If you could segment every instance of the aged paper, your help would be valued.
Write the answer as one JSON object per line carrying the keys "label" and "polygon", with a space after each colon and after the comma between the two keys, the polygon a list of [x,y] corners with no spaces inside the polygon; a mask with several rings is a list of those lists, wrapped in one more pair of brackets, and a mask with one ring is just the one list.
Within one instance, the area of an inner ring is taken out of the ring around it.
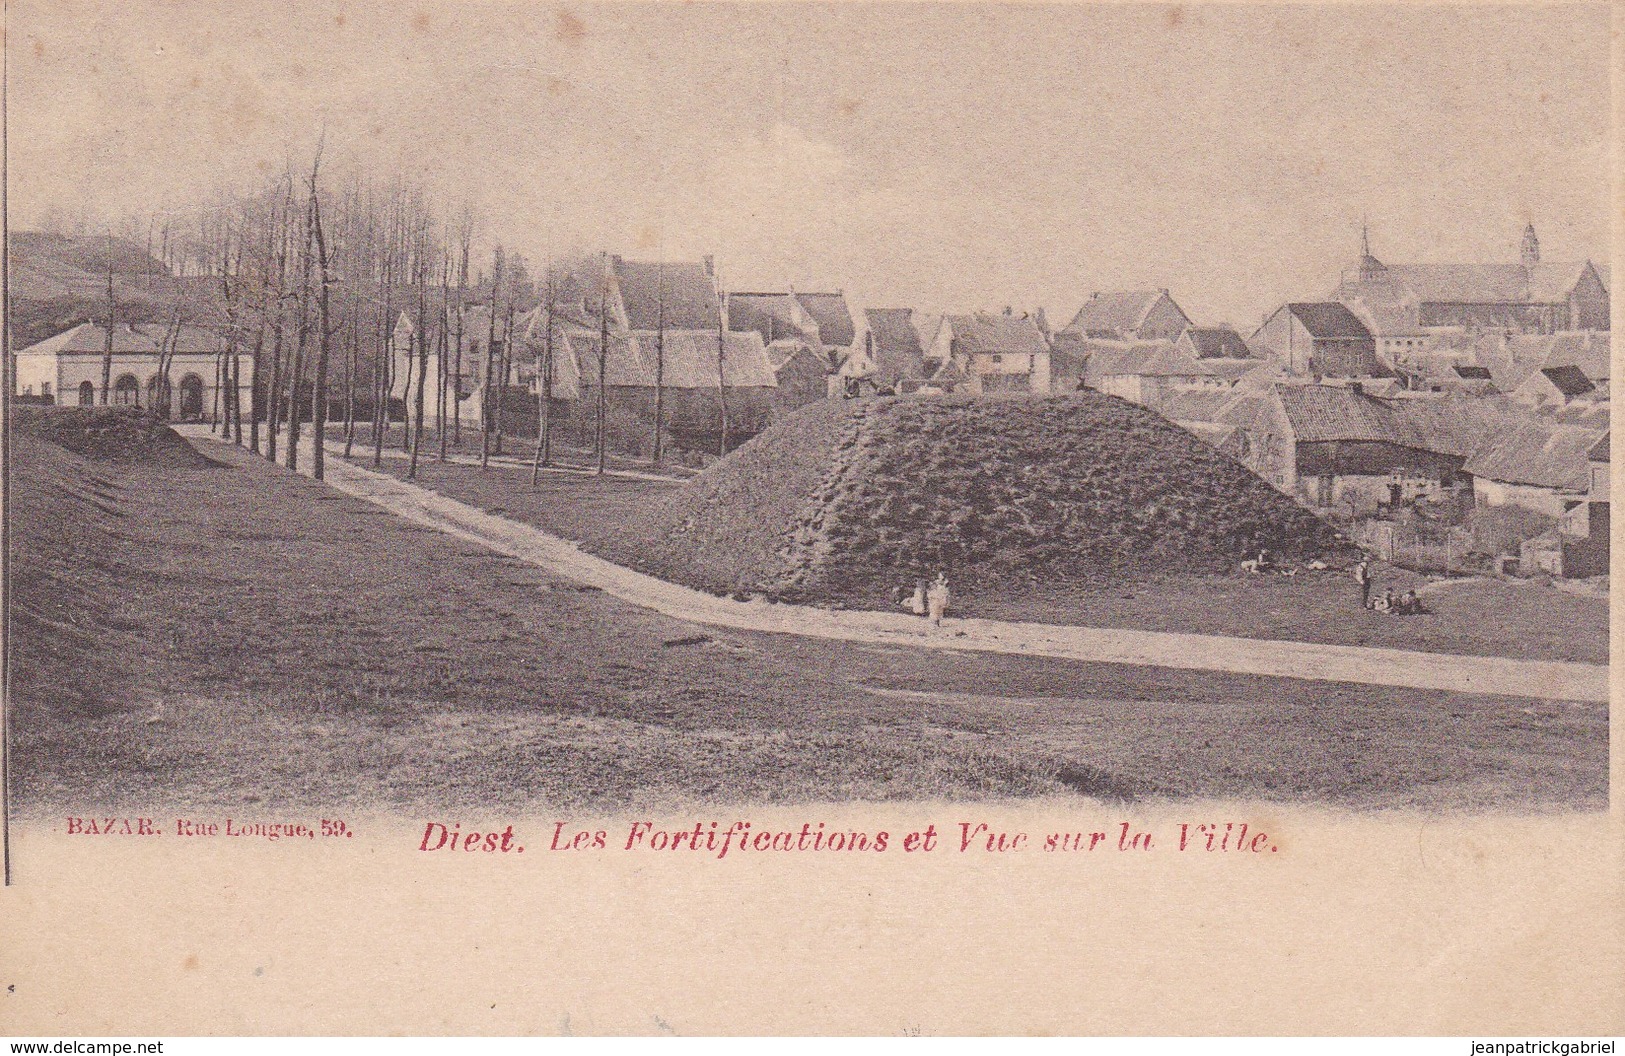
{"label": "aged paper", "polygon": [[1619,761],[1609,754],[1611,261],[1619,256],[1618,7],[1605,5],[203,3],[18,1],[6,4],[8,884],[0,893],[0,1032],[8,1036],[380,1034],[1615,1035],[1625,1022]]}

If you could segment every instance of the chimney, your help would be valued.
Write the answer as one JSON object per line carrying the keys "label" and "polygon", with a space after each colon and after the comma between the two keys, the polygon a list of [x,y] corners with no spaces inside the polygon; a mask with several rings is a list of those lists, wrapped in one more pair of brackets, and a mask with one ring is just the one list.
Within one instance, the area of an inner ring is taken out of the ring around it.
{"label": "chimney", "polygon": [[1013,316],[1013,307],[1007,304],[1003,309],[1003,315],[1007,317]]}
{"label": "chimney", "polygon": [[702,258],[706,276],[715,278],[715,264],[713,255],[707,254]]}

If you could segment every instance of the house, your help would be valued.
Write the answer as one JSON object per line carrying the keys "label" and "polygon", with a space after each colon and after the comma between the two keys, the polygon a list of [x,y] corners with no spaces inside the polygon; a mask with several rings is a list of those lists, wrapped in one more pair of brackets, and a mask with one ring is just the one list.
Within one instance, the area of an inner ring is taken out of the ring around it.
{"label": "house", "polygon": [[1377,358],[1375,341],[1369,329],[1343,304],[1334,302],[1298,302],[1284,305],[1268,317],[1248,343],[1256,351],[1273,357],[1285,364],[1291,373],[1318,379],[1324,377],[1382,377],[1391,374]]}
{"label": "house", "polygon": [[[112,404],[141,407],[184,422],[220,415],[223,397],[229,394],[230,380],[222,381],[221,368],[228,345],[224,333],[201,326],[117,325],[112,330],[112,366],[108,399]],[[46,398],[60,405],[92,406],[102,403],[103,358],[108,343],[109,329],[87,321],[16,352],[16,395]],[[239,348],[236,367],[238,407],[250,406],[253,353]]]}
{"label": "house", "polygon": [[1227,327],[1201,327],[1189,326],[1176,340],[1175,345],[1185,354],[1197,359],[1212,359],[1245,360],[1252,358],[1252,353],[1245,341],[1234,329]]}
{"label": "house", "polygon": [[1048,394],[1051,390],[1051,347],[1031,316],[1006,308],[1003,313],[944,314],[934,337],[924,346],[922,364],[928,369],[928,380],[946,379],[942,369],[951,363],[963,377],[962,384],[956,377],[954,389],[976,395],[1006,393]]}
{"label": "house", "polygon": [[1094,292],[1069,324],[1055,335],[1059,342],[1071,343],[1091,338],[1124,341],[1175,340],[1193,324],[1165,288],[1153,290]]}
{"label": "house", "polygon": [[1161,414],[1232,456],[1269,483],[1311,508],[1352,517],[1372,514],[1383,506],[1468,485],[1462,466],[1476,445],[1503,428],[1510,411],[1499,401],[1409,394],[1382,400],[1365,392],[1360,384],[1313,384],[1295,380],[1265,385],[1240,385],[1228,390],[1189,390],[1169,395],[1157,409]]}
{"label": "house", "polygon": [[1606,331],[1563,332],[1538,335],[1505,334],[1477,335],[1469,346],[1472,362],[1489,370],[1498,390],[1509,393],[1515,391],[1540,370],[1547,367],[1577,366],[1594,385],[1600,386],[1608,381],[1611,370],[1611,334]]}
{"label": "house", "polygon": [[1607,575],[1610,571],[1611,541],[1611,513],[1609,495],[1610,457],[1610,432],[1606,432],[1587,451],[1589,482],[1584,508],[1585,514],[1583,527],[1572,514],[1567,520],[1568,530],[1561,533],[1561,574],[1573,578]]}
{"label": "house", "polygon": [[1606,330],[1609,326],[1609,294],[1605,272],[1589,261],[1559,263],[1542,261],[1538,238],[1531,223],[1524,231],[1517,263],[1385,265],[1371,255],[1367,238],[1358,265],[1344,273],[1334,297],[1366,318],[1385,342],[1414,340],[1423,345],[1434,332],[1455,327],[1471,331],[1491,330],[1527,334],[1548,334],[1563,330]]}
{"label": "house", "polygon": [[1597,398],[1598,388],[1578,366],[1566,365],[1555,367],[1543,367],[1531,373],[1526,380],[1509,394],[1514,401],[1536,407],[1551,406],[1566,406],[1577,400]]}
{"label": "house", "polygon": [[1472,476],[1475,503],[1482,507],[1517,506],[1562,519],[1587,502],[1592,489],[1591,453],[1608,433],[1606,417],[1566,422],[1539,415],[1532,415],[1482,448],[1466,461],[1465,471]]}
{"label": "house", "polygon": [[[729,329],[738,332],[752,330],[759,334],[781,376],[778,398],[780,407],[790,407],[835,393],[839,385],[838,376],[852,354],[856,328],[842,292],[827,293],[730,293],[724,298]],[[817,386],[812,386],[814,364],[821,368]]]}
{"label": "house", "polygon": [[[611,414],[653,421],[658,393],[664,427],[687,444],[709,448],[717,441],[725,421],[731,443],[741,441],[761,431],[769,421],[778,380],[758,333],[693,330],[634,332],[609,330],[609,357],[600,362],[601,333],[594,328],[562,327],[554,355],[554,400],[562,401],[561,416],[584,433],[596,419],[601,369],[605,407]],[[530,377],[525,405],[518,409],[517,432],[535,435],[535,412],[540,378]]]}
{"label": "house", "polygon": [[1216,373],[1204,362],[1191,355],[1177,344],[1166,340],[1123,344],[1092,342],[1083,369],[1082,383],[1086,387],[1148,407],[1156,407],[1171,391],[1198,388],[1228,389],[1234,381]]}
{"label": "house", "polygon": [[913,308],[866,308],[864,312],[866,327],[863,355],[870,373],[866,375],[877,387],[897,389],[906,382],[917,382],[924,379],[922,336],[915,325]]}

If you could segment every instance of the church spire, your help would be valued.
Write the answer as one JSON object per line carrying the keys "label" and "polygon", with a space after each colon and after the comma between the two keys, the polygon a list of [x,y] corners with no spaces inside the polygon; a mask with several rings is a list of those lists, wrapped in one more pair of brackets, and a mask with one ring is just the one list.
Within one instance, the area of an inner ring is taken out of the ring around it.
{"label": "church spire", "polygon": [[1523,233],[1521,248],[1521,261],[1525,267],[1532,267],[1540,263],[1540,255],[1539,242],[1532,224],[1528,223]]}
{"label": "church spire", "polygon": [[1372,281],[1381,277],[1386,270],[1385,266],[1371,254],[1369,240],[1368,225],[1362,220],[1361,240],[1362,244],[1362,250],[1357,269],[1358,280],[1364,282]]}

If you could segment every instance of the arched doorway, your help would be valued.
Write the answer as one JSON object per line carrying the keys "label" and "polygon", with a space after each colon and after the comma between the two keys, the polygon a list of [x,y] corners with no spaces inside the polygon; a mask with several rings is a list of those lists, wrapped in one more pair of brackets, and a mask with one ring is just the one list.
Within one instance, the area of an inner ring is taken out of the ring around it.
{"label": "arched doorway", "polygon": [[87,380],[80,383],[78,390],[79,405],[83,407],[93,406],[95,402],[95,387],[92,381]]}
{"label": "arched doorway", "polygon": [[189,373],[182,378],[179,386],[180,400],[180,410],[179,417],[183,420],[199,420],[203,414],[203,380],[198,375]]}
{"label": "arched doorway", "polygon": [[113,397],[113,404],[135,407],[139,405],[139,384],[135,376],[131,374],[124,374],[119,376],[115,383]]}

